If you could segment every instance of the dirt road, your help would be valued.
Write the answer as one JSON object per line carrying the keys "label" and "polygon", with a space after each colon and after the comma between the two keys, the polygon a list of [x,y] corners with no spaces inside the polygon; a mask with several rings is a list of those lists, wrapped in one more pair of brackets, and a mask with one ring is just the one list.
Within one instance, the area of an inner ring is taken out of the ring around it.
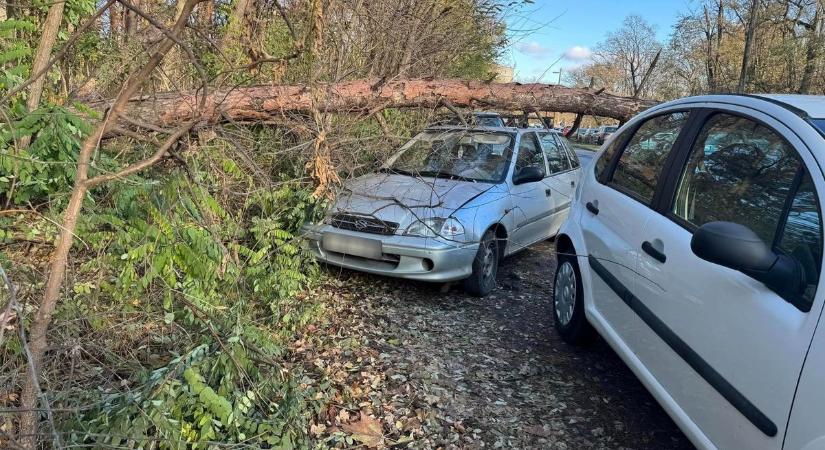
{"label": "dirt road", "polygon": [[490,297],[479,299],[466,296],[457,285],[445,294],[440,286],[328,269],[332,276],[349,279],[348,286],[353,286],[369,324],[366,341],[371,343],[396,392],[390,395],[396,411],[407,410],[433,418],[423,423],[421,436],[410,445],[417,448],[539,448],[560,449],[621,448],[644,449],[687,449],[693,447],[615,353],[601,340],[587,349],[574,348],[563,343],[554,332],[551,311],[551,293],[555,262],[552,242],[543,242],[505,261],[499,271],[498,287]]}

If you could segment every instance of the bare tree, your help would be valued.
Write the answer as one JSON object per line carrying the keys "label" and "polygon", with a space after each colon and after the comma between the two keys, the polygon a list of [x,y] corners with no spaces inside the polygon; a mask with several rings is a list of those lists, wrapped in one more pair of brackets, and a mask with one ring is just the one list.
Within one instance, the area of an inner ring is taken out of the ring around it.
{"label": "bare tree", "polygon": [[758,18],[759,4],[759,0],[751,0],[745,35],[745,43],[739,80],[736,92],[741,93],[745,92],[752,69],[751,66],[751,54],[753,48]]}
{"label": "bare tree", "polygon": [[657,41],[654,28],[645,19],[637,15],[631,15],[624,19],[622,26],[619,30],[609,33],[606,40],[598,46],[596,53],[597,61],[614,67],[621,71],[620,92],[636,97],[643,95],[644,86],[642,81],[654,65],[662,48],[661,44]]}

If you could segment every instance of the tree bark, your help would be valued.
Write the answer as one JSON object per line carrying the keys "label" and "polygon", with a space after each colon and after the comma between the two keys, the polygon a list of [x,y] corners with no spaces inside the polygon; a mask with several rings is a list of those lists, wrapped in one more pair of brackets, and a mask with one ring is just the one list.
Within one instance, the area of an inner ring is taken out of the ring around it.
{"label": "tree bark", "polygon": [[[52,4],[48,11],[41,36],[33,61],[30,73],[37,74],[45,68],[49,61],[54,46],[56,41],[60,25],[62,21],[65,1],[59,0]],[[26,103],[28,111],[33,111],[38,108],[41,99],[45,81],[47,77],[41,76],[34,80],[29,89]],[[20,146],[24,148],[30,144],[31,136],[24,136],[21,140]]]}
{"label": "tree bark", "polygon": [[[201,110],[199,103],[202,97],[197,92],[160,94],[150,99],[135,99],[126,106],[125,116],[138,118],[154,126],[171,127],[192,120],[198,120],[200,126],[219,123],[227,120],[240,121],[260,121],[280,117],[286,113],[310,114],[315,106],[322,113],[363,113],[377,108],[409,108],[413,107],[436,108],[444,104],[445,100],[458,107],[480,108],[505,111],[541,111],[570,112],[625,120],[656,103],[649,100],[622,97],[598,91],[543,84],[491,83],[450,79],[441,80],[415,79],[384,82],[374,79],[319,85],[313,90],[304,85],[269,85],[218,90],[212,90],[207,98],[205,107]],[[107,110],[111,102],[91,103],[98,110]],[[123,122],[123,126],[129,129],[129,123]]]}
{"label": "tree bark", "polygon": [[214,0],[208,0],[199,6],[198,11],[198,21],[201,27],[207,32],[212,32],[211,28],[214,24]]}
{"label": "tree bark", "polygon": [[[124,8],[124,24],[123,41],[127,42],[133,38],[137,31],[138,27],[139,16],[131,10],[127,8]],[[134,6],[141,8],[141,0],[132,0]]]}
{"label": "tree bark", "polygon": [[110,21],[109,32],[110,37],[114,42],[118,42],[120,38],[120,33],[122,26],[123,19],[123,15],[125,10],[121,5],[115,3],[109,10],[109,17]]}
{"label": "tree bark", "polygon": [[638,98],[641,93],[644,89],[652,74],[659,60],[661,53],[661,48],[656,54],[638,86],[635,93],[634,92],[633,98]]}
{"label": "tree bark", "polygon": [[745,44],[739,80],[737,89],[737,93],[744,93],[748,82],[751,70],[750,65],[750,58],[755,37],[755,30],[758,17],[758,12],[759,0],[751,0],[751,4],[745,39]]}
{"label": "tree bark", "polygon": [[565,135],[567,137],[572,136],[580,127],[583,118],[583,114],[577,114],[572,125],[569,129]]}
{"label": "tree bark", "polygon": [[806,51],[806,60],[802,78],[799,90],[799,94],[811,94],[816,71],[819,65],[823,50],[823,44],[825,44],[823,25],[825,21],[825,7],[820,0],[815,4],[816,10],[812,23],[812,28],[809,33]]}
{"label": "tree bark", "polygon": [[233,6],[232,13],[228,18],[228,23],[227,30],[223,39],[221,42],[221,48],[222,50],[235,43],[245,35],[245,29],[248,25],[247,20],[247,14],[254,0],[236,0]]}
{"label": "tree bark", "polygon": [[[50,268],[44,293],[30,329],[28,346],[31,356],[21,394],[19,428],[23,446],[29,450],[37,447],[38,409],[38,395],[37,382],[47,346],[47,332],[60,295],[77,222],[84,198],[89,188],[100,182],[100,178],[89,179],[88,171],[92,155],[97,147],[103,135],[114,126],[128,103],[129,98],[136,94],[139,88],[148,78],[175,43],[170,37],[166,37],[154,50],[147,62],[140,70],[129,77],[105,118],[82,143],[78,156],[75,183],[65,210],[59,238],[50,259]],[[194,6],[202,0],[186,0],[171,32],[175,36],[179,36],[184,29]]]}
{"label": "tree bark", "polygon": [[723,0],[718,1],[716,20],[716,45],[714,53],[714,60],[713,65],[717,78],[715,80],[713,93],[719,92],[719,87],[718,78],[720,75],[720,61],[723,35],[725,22],[724,15],[724,5]]}

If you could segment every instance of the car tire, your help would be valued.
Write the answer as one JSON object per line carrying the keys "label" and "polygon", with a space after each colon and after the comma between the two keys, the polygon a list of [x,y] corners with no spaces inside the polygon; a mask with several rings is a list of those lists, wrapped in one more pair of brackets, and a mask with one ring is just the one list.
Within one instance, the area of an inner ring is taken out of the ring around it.
{"label": "car tire", "polygon": [[499,245],[495,235],[492,230],[488,230],[483,236],[480,242],[478,250],[472,264],[472,274],[464,280],[464,289],[468,294],[479,297],[483,297],[489,294],[495,286],[497,272],[499,260]]}
{"label": "car tire", "polygon": [[571,255],[558,255],[556,273],[554,279],[553,297],[552,302],[555,327],[562,339],[567,343],[577,345],[591,343],[596,336],[596,332],[589,323],[585,315],[583,300],[583,288],[581,276],[576,257]]}

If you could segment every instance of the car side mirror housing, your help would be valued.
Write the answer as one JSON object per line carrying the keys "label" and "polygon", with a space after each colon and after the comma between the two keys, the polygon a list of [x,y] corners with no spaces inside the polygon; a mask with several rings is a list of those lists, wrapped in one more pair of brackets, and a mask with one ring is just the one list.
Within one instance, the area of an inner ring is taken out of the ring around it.
{"label": "car side mirror housing", "polygon": [[691,250],[701,259],[739,271],[762,283],[785,299],[792,302],[794,298],[801,294],[806,285],[805,272],[800,262],[789,256],[775,253],[754,231],[742,224],[720,221],[707,223],[696,230],[691,240]]}
{"label": "car side mirror housing", "polygon": [[512,181],[514,185],[518,185],[532,182],[536,182],[540,181],[544,178],[545,174],[544,170],[537,166],[528,166],[524,167],[514,174]]}

